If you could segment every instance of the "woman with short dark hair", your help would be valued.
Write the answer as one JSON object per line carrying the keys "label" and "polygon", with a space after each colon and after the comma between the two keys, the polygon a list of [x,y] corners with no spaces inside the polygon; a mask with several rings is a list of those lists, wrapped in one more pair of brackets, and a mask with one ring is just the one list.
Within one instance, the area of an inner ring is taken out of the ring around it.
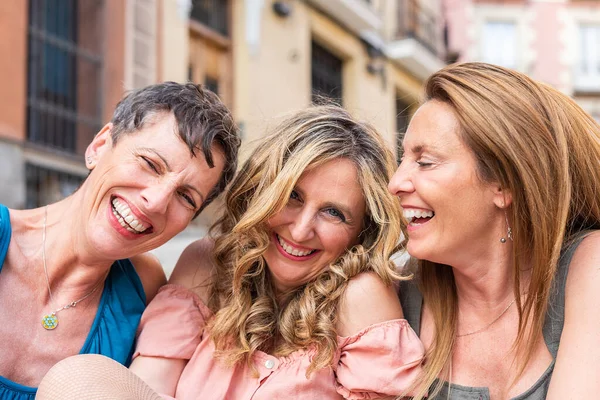
{"label": "woman with short dark hair", "polygon": [[14,400],[33,399],[40,380],[54,364],[66,357],[81,353],[103,354],[123,364],[130,363],[135,335],[142,312],[166,279],[158,261],[146,252],[162,245],[182,230],[227,184],[235,171],[239,137],[230,113],[214,94],[198,86],[167,82],[132,92],[118,104],[111,122],[101,129],[85,152],[85,163],[91,173],[75,193],[60,201],[41,208],[29,210],[12,210],[0,205],[0,318],[3,322],[0,333],[0,398]]}

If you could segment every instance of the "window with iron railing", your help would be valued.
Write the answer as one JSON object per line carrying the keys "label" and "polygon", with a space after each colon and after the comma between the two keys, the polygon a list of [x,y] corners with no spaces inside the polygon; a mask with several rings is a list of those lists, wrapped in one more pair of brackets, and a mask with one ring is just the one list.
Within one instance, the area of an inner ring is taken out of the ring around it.
{"label": "window with iron railing", "polygon": [[397,2],[398,6],[398,23],[396,35],[396,39],[400,40],[410,38],[414,39],[436,56],[440,57],[442,54],[443,33],[438,16],[422,5],[420,0],[402,0]]}
{"label": "window with iron railing", "polygon": [[228,17],[228,0],[192,0],[192,7],[190,15],[190,18],[212,29],[225,36],[229,36]]}
{"label": "window with iron railing", "polygon": [[29,141],[64,151],[81,155],[87,145],[101,126],[102,97],[101,80],[103,62],[101,53],[103,0],[29,0],[27,100],[27,137]]}
{"label": "window with iron railing", "polygon": [[77,190],[85,178],[83,177],[27,163],[26,166],[26,208],[31,209],[55,202],[68,196]]}
{"label": "window with iron railing", "polygon": [[317,43],[313,41],[312,43],[311,64],[312,94],[314,102],[318,96],[328,97],[341,104],[342,100],[342,77],[343,61],[339,58]]}

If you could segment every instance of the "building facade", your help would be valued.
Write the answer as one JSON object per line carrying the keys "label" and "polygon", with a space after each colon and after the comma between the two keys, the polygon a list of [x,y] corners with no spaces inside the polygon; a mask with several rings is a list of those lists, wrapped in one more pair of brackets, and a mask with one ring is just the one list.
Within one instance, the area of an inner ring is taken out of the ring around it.
{"label": "building facade", "polygon": [[538,80],[548,83],[574,98],[587,112],[600,121],[600,2],[593,0],[443,0],[444,13],[448,26],[448,50],[460,61],[478,60],[501,65],[519,70]]}
{"label": "building facade", "polygon": [[[319,96],[325,96],[341,104],[356,116],[372,123],[382,134],[393,150],[397,148],[412,112],[420,100],[422,82],[429,74],[442,67],[445,54],[443,35],[442,0],[30,0],[0,2],[0,48],[5,60],[0,67],[0,202],[12,208],[33,208],[55,201],[73,192],[87,175],[82,154],[93,137],[110,118],[116,104],[126,91],[166,80],[200,82],[217,93],[232,111],[242,133],[242,159],[246,157],[255,142],[277,123],[282,115],[307,106]],[[218,211],[219,203],[206,210],[196,227],[207,227]]]}

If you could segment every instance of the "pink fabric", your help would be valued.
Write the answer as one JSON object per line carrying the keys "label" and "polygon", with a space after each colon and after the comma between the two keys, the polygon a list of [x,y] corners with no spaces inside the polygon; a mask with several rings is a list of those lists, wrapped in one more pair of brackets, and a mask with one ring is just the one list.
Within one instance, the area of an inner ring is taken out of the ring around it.
{"label": "pink fabric", "polygon": [[409,386],[420,371],[420,363],[424,354],[423,345],[405,320],[395,320],[373,325],[350,337],[338,337],[339,346],[334,367],[313,372],[307,380],[306,372],[314,352],[310,350],[299,350],[285,357],[277,357],[261,352],[255,353],[254,362],[258,377],[246,366],[226,367],[213,358],[215,347],[203,328],[212,314],[195,294],[180,286],[167,285],[162,288],[146,310],[142,318],[135,357],[139,355],[170,358],[189,359],[178,384],[175,396],[177,400],[248,399],[256,400],[301,398],[306,399],[371,399],[400,394]]}

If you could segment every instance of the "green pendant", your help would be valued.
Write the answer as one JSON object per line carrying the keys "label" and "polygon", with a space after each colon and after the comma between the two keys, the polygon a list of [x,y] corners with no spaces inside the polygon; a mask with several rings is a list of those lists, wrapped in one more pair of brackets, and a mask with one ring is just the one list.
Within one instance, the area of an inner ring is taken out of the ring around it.
{"label": "green pendant", "polygon": [[42,326],[47,330],[52,330],[56,328],[58,324],[58,320],[55,314],[53,313],[43,317],[42,322]]}

